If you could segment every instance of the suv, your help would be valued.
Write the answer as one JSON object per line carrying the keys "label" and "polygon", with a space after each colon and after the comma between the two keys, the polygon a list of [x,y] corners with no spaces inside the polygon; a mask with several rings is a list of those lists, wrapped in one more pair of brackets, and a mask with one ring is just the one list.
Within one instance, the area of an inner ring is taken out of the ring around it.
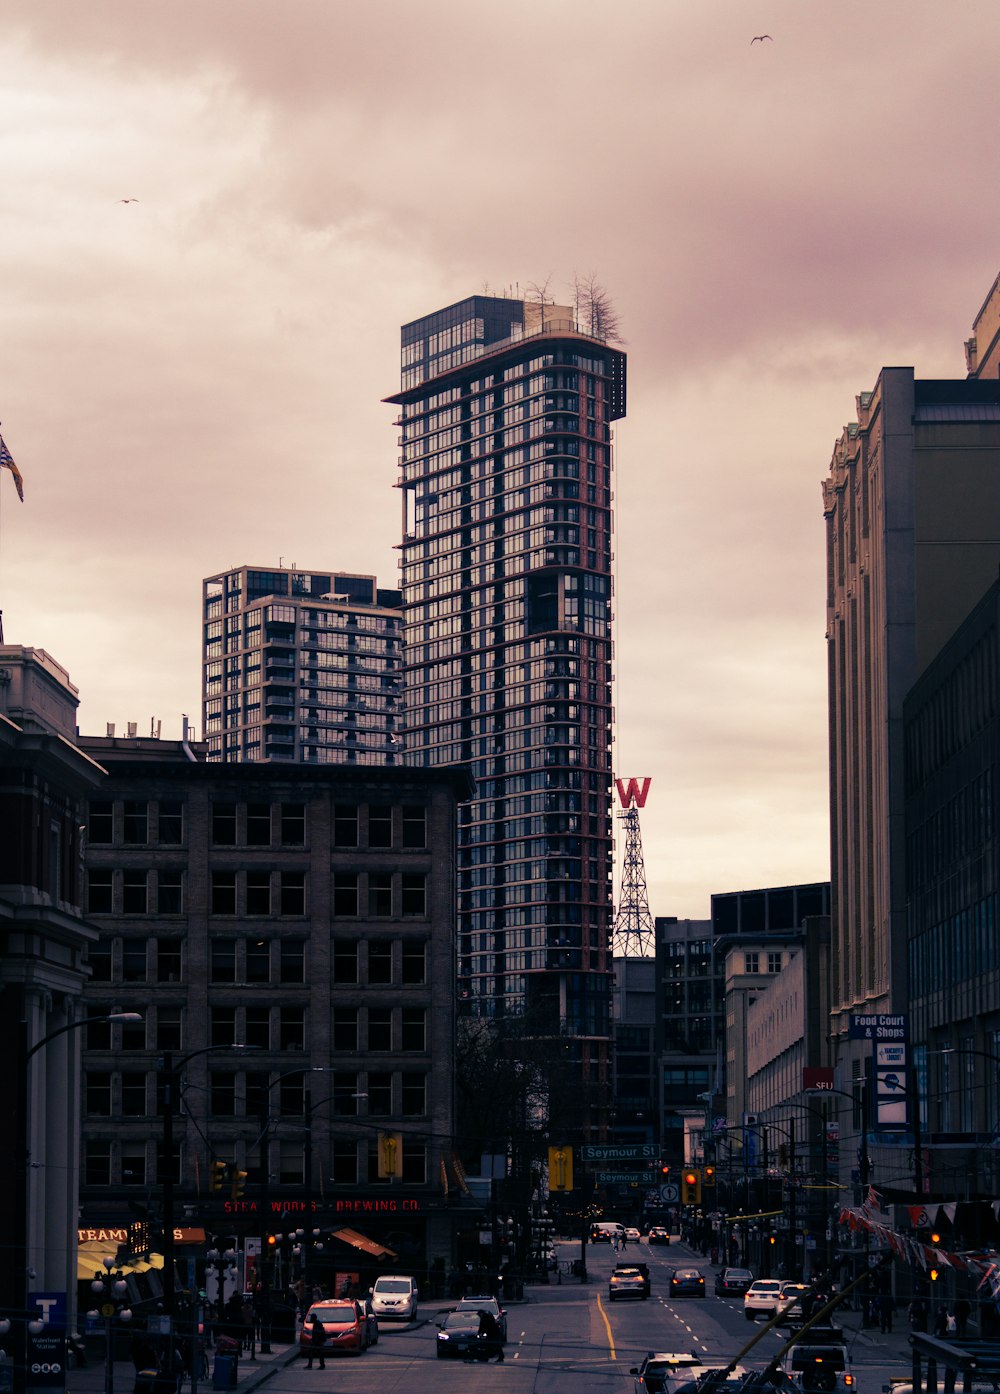
{"label": "suv", "polygon": [[371,1310],[378,1318],[389,1319],[414,1320],[417,1316],[419,1292],[412,1277],[399,1275],[386,1275],[378,1278],[373,1286],[369,1291]]}
{"label": "suv", "polygon": [[648,1266],[643,1263],[630,1265],[624,1264],[614,1267],[609,1279],[609,1302],[622,1297],[638,1297],[645,1301],[650,1296],[650,1280]]}
{"label": "suv", "polygon": [[794,1345],[786,1357],[786,1372],[792,1376],[804,1394],[826,1394],[830,1391],[853,1391],[856,1387],[855,1378],[850,1369],[849,1360],[842,1332],[837,1327],[814,1327],[808,1334],[808,1340]]}
{"label": "suv", "polygon": [[753,1282],[746,1291],[744,1298],[744,1313],[747,1320],[754,1321],[759,1313],[769,1318],[775,1315],[780,1302],[782,1282],[776,1279],[760,1279]]}

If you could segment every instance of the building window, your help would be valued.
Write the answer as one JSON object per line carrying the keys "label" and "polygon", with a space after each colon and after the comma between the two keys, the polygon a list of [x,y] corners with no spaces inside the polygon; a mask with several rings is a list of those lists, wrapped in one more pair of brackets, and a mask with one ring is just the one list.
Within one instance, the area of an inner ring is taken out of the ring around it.
{"label": "building window", "polygon": [[333,941],[333,974],[335,983],[358,983],[358,941],[354,940],[335,937]]}
{"label": "building window", "polygon": [[266,1007],[246,1007],[245,1012],[245,1043],[250,1046],[263,1049],[270,1049],[270,1009]]}
{"label": "building window", "polygon": [[280,982],[289,984],[305,982],[305,963],[306,943],[305,939],[282,939],[280,943]]}
{"label": "building window", "polygon": [[404,939],[402,945],[402,982],[407,985],[422,984],[426,981],[426,943],[422,941],[416,942],[409,941]]}
{"label": "building window", "polygon": [[426,1014],[425,1009],[403,1007],[401,1018],[401,1050],[405,1052],[423,1052],[426,1048]]}
{"label": "building window", "polygon": [[402,811],[402,826],[403,848],[408,849],[426,848],[426,809],[422,806],[404,805]]}
{"label": "building window", "polygon": [[158,840],[160,845],[181,845],[183,841],[183,805],[181,800],[161,800],[159,804],[158,831]]}
{"label": "building window", "polygon": [[283,803],[280,808],[280,834],[282,846],[305,846],[305,805],[301,803]]}
{"label": "building window", "polygon": [[109,1186],[111,1182],[111,1142],[86,1141],[84,1148],[84,1185],[89,1186]]}
{"label": "building window", "polygon": [[359,1090],[358,1083],[358,1075],[354,1073],[341,1071],[333,1071],[333,1090],[332,1097],[334,1114],[340,1116],[356,1116],[358,1111],[357,1107]]}
{"label": "building window", "polygon": [[354,1007],[335,1007],[333,1011],[332,1024],[332,1036],[333,1050],[338,1051],[352,1052],[358,1050],[358,1009]]}
{"label": "building window", "polygon": [[183,1044],[182,1033],[182,1009],[178,1007],[172,1007],[161,1006],[156,1009],[156,1031],[155,1044],[158,1049],[167,1050],[176,1050],[181,1049]]}
{"label": "building window", "polygon": [[767,957],[767,970],[768,974],[777,974],[781,972],[782,968],[782,956],[780,952],[768,952]]}
{"label": "building window", "polygon": [[392,980],[392,940],[370,940],[368,944],[368,984],[390,984]]}
{"label": "building window", "polygon": [[110,942],[105,941],[89,945],[87,949],[87,960],[91,969],[91,982],[112,982],[112,950]]}
{"label": "building window", "polygon": [[218,1117],[233,1117],[236,1113],[236,1074],[229,1072],[214,1072],[210,1072],[210,1106],[212,1115]]}
{"label": "building window", "polygon": [[304,1179],[304,1157],[302,1144],[297,1142],[279,1142],[279,1183],[285,1185],[301,1185]]}
{"label": "building window", "polygon": [[369,808],[368,819],[368,844],[369,848],[385,849],[392,848],[392,805],[373,805]]}
{"label": "building window", "polygon": [[369,1007],[368,1012],[368,1052],[390,1052],[392,1048],[392,1009],[388,1007]]}
{"label": "building window", "polygon": [[356,1185],[358,1181],[358,1164],[357,1143],[348,1141],[346,1142],[333,1142],[331,1159],[332,1169],[332,1180],[335,1184],[350,1185]]}
{"label": "building window", "polygon": [[305,1110],[305,1084],[303,1074],[297,1072],[288,1077],[281,1080],[278,1086],[278,1103],[280,1115],[288,1117],[303,1117]]}
{"label": "building window", "polygon": [[120,1047],[123,1052],[136,1051],[146,1049],[146,1022],[144,1020],[137,1022],[125,1022],[120,1025]]}
{"label": "building window", "polygon": [[228,1046],[236,1043],[236,1008],[215,1006],[210,1008],[210,1045],[215,1046]]}
{"label": "building window", "polygon": [[392,1077],[390,1072],[368,1072],[368,1114],[378,1116],[389,1116],[392,1112]]}
{"label": "building window", "polygon": [[401,907],[403,916],[412,917],[426,917],[426,876],[422,874],[404,873],[402,877],[402,884]]}
{"label": "building window", "polygon": [[138,1117],[148,1116],[147,1095],[147,1082],[145,1072],[128,1071],[121,1074],[121,1112],[123,1116]]}
{"label": "building window", "polygon": [[212,844],[216,846],[236,846],[236,804],[232,802],[219,802],[212,804],[212,819],[211,828]]}
{"label": "building window", "polygon": [[262,846],[269,847],[271,843],[271,809],[269,803],[247,803],[246,810],[246,842],[248,846]]}
{"label": "building window", "polygon": [[392,874],[387,872],[370,872],[368,876],[368,918],[389,918],[392,914]]}
{"label": "building window", "polygon": [[358,873],[346,872],[334,872],[333,877],[333,915],[339,917],[358,918]]}
{"label": "building window", "polygon": [[236,944],[233,939],[212,938],[210,942],[210,981],[214,983],[223,983],[228,984],[236,982]]}
{"label": "building window", "polygon": [[147,943],[145,939],[125,939],[122,943],[122,981],[134,983],[145,983],[147,979]]}
{"label": "building window", "polygon": [[123,839],[126,844],[143,845],[148,844],[148,804],[144,801],[134,801],[126,800],[123,805]]}
{"label": "building window", "polygon": [[123,890],[122,909],[124,915],[145,915],[148,911],[148,875],[146,871],[126,870],[123,874]]}
{"label": "building window", "polygon": [[356,805],[338,804],[334,808],[334,842],[336,847],[358,847],[358,809]]}
{"label": "building window", "polygon": [[159,870],[157,874],[157,907],[159,915],[170,915],[183,913],[183,872],[179,870]]}
{"label": "building window", "polygon": [[300,871],[281,871],[279,875],[280,903],[280,915],[285,916],[303,917],[306,911],[305,902],[305,873]]}
{"label": "building window", "polygon": [[247,983],[269,983],[271,967],[271,942],[267,938],[258,940],[248,940],[245,947],[246,959],[246,973],[245,977]]}
{"label": "building window", "polygon": [[104,869],[91,869],[88,873],[88,891],[87,908],[89,914],[100,915],[110,915],[113,911],[113,871]]}
{"label": "building window", "polygon": [[182,976],[182,941],[178,939],[156,939],[156,981],[160,983],[180,983]]}
{"label": "building window", "polygon": [[109,800],[92,800],[89,805],[88,827],[87,834],[89,843],[96,845],[110,845],[113,840],[113,802]]}
{"label": "building window", "polygon": [[110,1071],[87,1071],[85,1087],[85,1110],[89,1116],[110,1117],[112,1112],[111,1095],[111,1083],[112,1077]]}
{"label": "building window", "polygon": [[280,1015],[280,1039],[279,1046],[280,1050],[304,1049],[305,1043],[305,1013],[304,1008],[295,1006],[284,1006],[279,1009]]}
{"label": "building window", "polygon": [[747,974],[758,974],[760,971],[760,954],[757,952],[746,952],[744,955],[744,972]]}
{"label": "building window", "polygon": [[125,1186],[144,1186],[146,1182],[146,1149],[143,1143],[123,1143],[121,1150],[121,1183]]}
{"label": "building window", "polygon": [[[85,1031],[86,1049],[91,1051],[98,1050],[109,1050],[111,1046],[111,1022],[94,1019],[89,1021]],[[105,1007],[94,1008],[102,1012],[109,1010]]]}
{"label": "building window", "polygon": [[211,876],[211,910],[214,915],[236,915],[236,885],[237,877],[235,871],[212,871]]}
{"label": "building window", "polygon": [[426,1183],[426,1147],[421,1144],[408,1141],[404,1138],[402,1153],[402,1182],[419,1185]]}
{"label": "building window", "polygon": [[268,871],[247,871],[246,876],[246,912],[247,916],[264,917],[269,916],[271,912],[271,877]]}
{"label": "building window", "polygon": [[422,1073],[403,1072],[401,1078],[401,1115],[410,1117],[423,1116],[426,1112],[426,1075]]}

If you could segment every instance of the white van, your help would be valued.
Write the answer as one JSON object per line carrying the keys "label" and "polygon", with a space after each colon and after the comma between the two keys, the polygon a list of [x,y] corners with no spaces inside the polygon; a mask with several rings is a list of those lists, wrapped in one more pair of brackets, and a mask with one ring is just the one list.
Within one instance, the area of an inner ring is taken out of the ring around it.
{"label": "white van", "polygon": [[619,1222],[607,1221],[599,1221],[591,1224],[590,1237],[590,1243],[612,1243],[616,1235],[621,1239],[625,1234],[625,1226]]}
{"label": "white van", "polygon": [[419,1292],[412,1277],[397,1275],[386,1275],[378,1278],[373,1288],[369,1289],[371,1312],[380,1319],[398,1319],[406,1321],[414,1320],[417,1316]]}

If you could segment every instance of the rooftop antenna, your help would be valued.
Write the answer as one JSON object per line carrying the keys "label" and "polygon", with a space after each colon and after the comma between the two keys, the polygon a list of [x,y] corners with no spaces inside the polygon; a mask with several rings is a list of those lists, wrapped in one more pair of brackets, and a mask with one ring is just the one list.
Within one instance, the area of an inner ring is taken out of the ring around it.
{"label": "rooftop antenna", "polygon": [[638,810],[644,806],[651,781],[648,777],[615,781],[619,799],[623,809],[617,816],[625,824],[626,838],[619,904],[612,929],[612,951],[614,957],[639,958],[653,957],[655,953],[655,930],[649,908]]}

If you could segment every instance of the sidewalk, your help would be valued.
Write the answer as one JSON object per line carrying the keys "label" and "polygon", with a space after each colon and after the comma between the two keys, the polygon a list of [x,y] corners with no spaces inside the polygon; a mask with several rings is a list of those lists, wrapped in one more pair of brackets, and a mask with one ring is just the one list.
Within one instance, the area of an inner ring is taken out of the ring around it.
{"label": "sidewalk", "polygon": [[[298,1344],[278,1344],[271,1340],[271,1354],[262,1354],[257,1350],[255,1361],[245,1354],[240,1356],[237,1369],[237,1388],[245,1394],[249,1394],[293,1361],[297,1354]],[[104,1359],[96,1359],[83,1368],[71,1368],[67,1374],[67,1394],[104,1394],[106,1386],[106,1367]],[[132,1360],[115,1360],[113,1364],[113,1394],[133,1394],[136,1378],[136,1373]],[[198,1394],[210,1394],[213,1388],[211,1369],[213,1357],[209,1355],[210,1372],[207,1380],[199,1379],[197,1383]],[[185,1379],[180,1394],[191,1394],[191,1383]]]}

